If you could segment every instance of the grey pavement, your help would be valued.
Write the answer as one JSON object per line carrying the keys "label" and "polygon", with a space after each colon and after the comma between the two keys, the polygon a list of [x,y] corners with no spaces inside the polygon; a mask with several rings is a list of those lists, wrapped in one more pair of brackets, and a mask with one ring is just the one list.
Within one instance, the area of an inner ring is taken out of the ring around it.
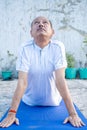
{"label": "grey pavement", "polygon": [[[85,117],[87,118],[87,80],[80,80],[74,79],[76,80],[67,80],[67,83],[72,97],[73,101],[78,107]],[[9,81],[1,81],[0,79],[0,119],[9,107],[10,106],[13,94],[16,88],[17,83],[17,79]]]}

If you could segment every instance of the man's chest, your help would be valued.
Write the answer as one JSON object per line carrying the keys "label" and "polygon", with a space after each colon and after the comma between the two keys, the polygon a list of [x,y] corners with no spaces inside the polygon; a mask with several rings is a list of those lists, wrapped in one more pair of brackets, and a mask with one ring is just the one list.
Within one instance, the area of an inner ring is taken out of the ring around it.
{"label": "man's chest", "polygon": [[35,72],[33,73],[37,72],[41,72],[45,73],[48,72],[52,72],[54,69],[54,58],[52,54],[48,53],[45,51],[40,51],[32,53],[31,57],[30,58],[30,72]]}

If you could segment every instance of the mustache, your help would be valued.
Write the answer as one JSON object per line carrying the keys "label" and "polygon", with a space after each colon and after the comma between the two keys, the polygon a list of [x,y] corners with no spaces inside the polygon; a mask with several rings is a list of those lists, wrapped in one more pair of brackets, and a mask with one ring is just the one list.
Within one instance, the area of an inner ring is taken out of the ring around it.
{"label": "mustache", "polygon": [[42,27],[39,27],[37,30],[37,31],[42,30],[46,31],[46,29]]}

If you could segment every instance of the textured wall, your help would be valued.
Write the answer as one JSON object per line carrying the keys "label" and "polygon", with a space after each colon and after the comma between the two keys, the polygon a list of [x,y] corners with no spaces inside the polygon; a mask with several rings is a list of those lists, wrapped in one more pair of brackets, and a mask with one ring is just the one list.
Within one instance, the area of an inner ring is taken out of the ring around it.
{"label": "textured wall", "polygon": [[31,38],[30,33],[29,35],[30,25],[31,21],[37,16],[42,15],[47,17],[52,21],[54,29],[55,29],[55,35],[53,38],[53,39],[57,39],[62,41],[63,42],[64,42],[66,49],[66,51],[71,52],[76,58],[77,62],[79,62],[79,60],[85,61],[84,53],[81,47],[82,46],[84,37],[87,35],[87,0],[0,0],[0,47],[0,52],[3,57],[5,55],[7,50],[9,50],[16,55],[19,47],[21,43],[23,43]]}

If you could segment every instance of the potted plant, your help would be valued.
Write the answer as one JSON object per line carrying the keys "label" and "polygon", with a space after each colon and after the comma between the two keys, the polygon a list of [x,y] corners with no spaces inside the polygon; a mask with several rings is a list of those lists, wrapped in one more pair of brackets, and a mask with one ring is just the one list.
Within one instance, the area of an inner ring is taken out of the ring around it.
{"label": "potted plant", "polygon": [[65,71],[65,77],[68,79],[75,79],[76,78],[76,74],[77,70],[75,67],[75,59],[73,55],[69,53],[66,53],[67,65],[67,67]]}
{"label": "potted plant", "polygon": [[87,79],[87,36],[86,36],[83,41],[84,44],[83,44],[82,48],[85,53],[86,60],[84,66],[85,67],[80,67],[79,70],[79,75],[80,79]]}
{"label": "potted plant", "polygon": [[17,58],[18,57],[13,56],[15,55],[9,52],[11,51],[7,51],[7,56],[8,57],[4,58],[2,68],[2,76],[3,80],[7,80],[12,78],[12,73],[15,63],[15,62]]}

